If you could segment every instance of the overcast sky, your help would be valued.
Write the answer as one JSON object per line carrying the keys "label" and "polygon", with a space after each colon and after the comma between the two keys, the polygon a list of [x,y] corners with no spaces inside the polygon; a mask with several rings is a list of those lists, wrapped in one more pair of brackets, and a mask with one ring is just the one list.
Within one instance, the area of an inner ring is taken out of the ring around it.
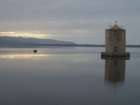
{"label": "overcast sky", "polygon": [[68,40],[73,41],[79,43],[87,43],[100,44],[104,43],[104,37],[105,29],[112,25],[115,20],[118,20],[120,25],[127,29],[127,43],[132,44],[140,44],[140,37],[139,33],[140,27],[140,0],[0,0],[0,32],[15,32],[19,31],[24,32],[31,32],[44,34],[48,34],[47,37],[50,38],[64,40]]}

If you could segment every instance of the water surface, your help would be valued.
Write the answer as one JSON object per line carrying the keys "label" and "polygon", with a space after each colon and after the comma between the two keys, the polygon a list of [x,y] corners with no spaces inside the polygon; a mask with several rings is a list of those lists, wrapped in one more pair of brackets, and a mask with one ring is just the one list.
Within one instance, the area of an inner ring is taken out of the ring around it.
{"label": "water surface", "polygon": [[100,58],[100,52],[105,50],[102,48],[41,48],[36,50],[40,51],[35,55],[32,48],[28,49],[18,49],[1,48],[0,51],[0,104],[3,105],[140,105],[140,99],[139,101],[140,93],[139,91],[140,87],[140,69],[139,71],[140,65],[140,49],[136,49],[132,48],[127,51],[131,52],[131,56],[130,60],[118,59],[109,59],[105,60]]}

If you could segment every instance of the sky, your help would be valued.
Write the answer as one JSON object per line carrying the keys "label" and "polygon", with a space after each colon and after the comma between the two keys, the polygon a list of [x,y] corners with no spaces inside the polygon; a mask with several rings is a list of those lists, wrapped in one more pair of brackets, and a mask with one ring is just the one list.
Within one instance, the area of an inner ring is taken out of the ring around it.
{"label": "sky", "polygon": [[118,21],[119,25],[127,30],[127,43],[130,44],[140,44],[140,37],[139,33],[140,27],[140,0],[0,0],[0,36],[26,36],[40,38],[44,38],[73,41],[74,42],[79,43],[100,44],[104,44],[105,40],[105,29],[109,28],[110,26],[114,24],[114,21]]}

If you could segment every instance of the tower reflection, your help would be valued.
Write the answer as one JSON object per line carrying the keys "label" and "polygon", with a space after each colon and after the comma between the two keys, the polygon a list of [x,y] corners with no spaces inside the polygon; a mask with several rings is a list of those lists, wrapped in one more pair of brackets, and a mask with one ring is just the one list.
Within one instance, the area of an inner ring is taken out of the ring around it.
{"label": "tower reflection", "polygon": [[106,58],[105,61],[105,81],[106,81],[114,85],[119,83],[123,83],[125,80],[125,73],[126,63],[126,59],[119,57],[114,57],[116,58],[113,57],[109,57],[111,58]]}

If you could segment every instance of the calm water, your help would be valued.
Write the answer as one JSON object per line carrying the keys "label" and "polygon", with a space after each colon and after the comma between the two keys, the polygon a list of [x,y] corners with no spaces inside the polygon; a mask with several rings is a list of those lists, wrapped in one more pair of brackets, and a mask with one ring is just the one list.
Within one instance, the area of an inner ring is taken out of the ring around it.
{"label": "calm water", "polygon": [[0,49],[0,105],[140,105],[140,49],[127,49],[131,52],[131,56],[130,60],[117,59],[110,59],[104,60],[100,58],[100,52],[105,50],[101,48],[47,48],[45,49],[38,49],[39,52],[37,54],[33,54],[32,51],[34,49]]}

